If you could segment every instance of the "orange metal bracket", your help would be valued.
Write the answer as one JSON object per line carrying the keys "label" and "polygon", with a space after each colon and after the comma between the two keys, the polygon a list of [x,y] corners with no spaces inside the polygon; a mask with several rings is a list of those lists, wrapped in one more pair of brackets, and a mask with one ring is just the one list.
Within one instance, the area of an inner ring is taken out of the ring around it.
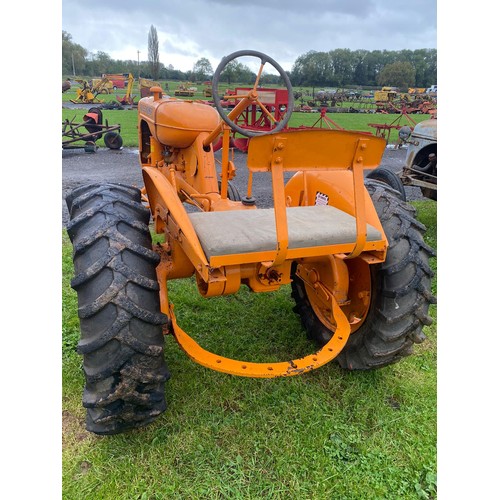
{"label": "orange metal bracket", "polygon": [[[247,95],[242,98],[242,99],[230,112],[227,117],[232,120],[233,120],[239,116],[247,107],[253,103],[253,99]],[[224,124],[221,120],[221,122],[203,141],[203,146],[207,147],[218,138],[223,130]]]}
{"label": "orange metal bracket", "polygon": [[[178,227],[175,232],[185,243],[185,250],[190,259],[203,277],[208,281],[208,262],[198,237],[185,209],[179,199],[176,191],[172,185],[163,174],[153,167],[143,167],[143,176],[146,188],[150,196],[149,202],[153,213],[157,210],[163,210],[162,217],[166,218],[167,213],[171,213],[170,223],[174,224]],[[169,223],[166,219],[164,222]]]}
{"label": "orange metal bracket", "polygon": [[274,203],[275,219],[277,242],[276,256],[269,267],[281,265],[286,259],[288,247],[288,229],[286,209],[286,200],[284,187],[283,164],[283,154],[286,144],[286,138],[279,137],[275,139],[271,161],[271,165],[272,187]]}
{"label": "orange metal bracket", "polygon": [[222,200],[227,198],[228,189],[229,157],[230,129],[228,125],[224,124],[223,126],[222,147],[221,170],[222,177],[221,182],[221,186],[220,193]]}
{"label": "orange metal bracket", "polygon": [[239,376],[259,378],[272,378],[298,375],[319,368],[335,358],[345,346],[351,331],[351,327],[348,320],[331,293],[332,310],[337,327],[331,338],[325,346],[315,353],[299,359],[291,360],[285,362],[261,363],[248,362],[226,358],[205,350],[184,331],[178,325],[173,311],[174,307],[171,303],[169,316],[172,320],[173,334],[180,346],[192,360],[205,367],[217,371]]}
{"label": "orange metal bracket", "polygon": [[351,167],[353,178],[354,207],[355,211],[356,227],[357,233],[356,240],[356,244],[353,250],[346,258],[354,258],[359,256],[364,249],[366,243],[367,235],[366,212],[364,194],[364,186],[363,165],[364,159],[362,154],[367,148],[367,140],[359,139],[353,159]]}

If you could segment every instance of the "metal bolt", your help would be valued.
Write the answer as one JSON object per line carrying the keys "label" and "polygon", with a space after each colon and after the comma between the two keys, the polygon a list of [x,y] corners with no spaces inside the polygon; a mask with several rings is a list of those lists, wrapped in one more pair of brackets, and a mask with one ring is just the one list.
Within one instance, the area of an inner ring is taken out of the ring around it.
{"label": "metal bolt", "polygon": [[319,276],[316,270],[314,270],[314,269],[310,271],[308,277],[311,283],[316,284],[319,280]]}

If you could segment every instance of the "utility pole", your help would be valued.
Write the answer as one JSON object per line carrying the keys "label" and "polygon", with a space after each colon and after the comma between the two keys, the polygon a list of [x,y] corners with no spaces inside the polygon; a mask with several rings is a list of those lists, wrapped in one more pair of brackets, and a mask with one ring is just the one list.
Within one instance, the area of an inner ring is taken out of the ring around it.
{"label": "utility pole", "polygon": [[74,78],[76,76],[75,69],[74,59],[73,52],[71,54],[72,62],[73,74]]}
{"label": "utility pole", "polygon": [[138,79],[140,76],[140,67],[139,56],[140,52],[141,51],[137,50],[138,62]]}

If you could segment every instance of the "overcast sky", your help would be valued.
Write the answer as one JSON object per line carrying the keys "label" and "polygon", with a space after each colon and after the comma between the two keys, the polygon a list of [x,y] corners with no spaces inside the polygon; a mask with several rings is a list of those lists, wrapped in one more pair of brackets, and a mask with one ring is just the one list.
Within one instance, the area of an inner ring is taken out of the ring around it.
{"label": "overcast sky", "polygon": [[311,50],[326,51],[339,48],[377,50],[390,50],[436,48],[437,39],[436,12],[436,0],[401,2],[390,0],[287,0],[121,0],[117,3],[98,0],[62,0],[62,29],[71,34],[73,41],[91,52],[104,51],[114,59],[148,60],[148,34],[152,24],[158,32],[160,60],[166,67],[170,64],[183,71],[192,69],[194,63],[202,57],[208,58],[215,70],[222,57],[238,50],[248,49],[264,52],[281,64],[285,70],[290,70],[297,57]]}

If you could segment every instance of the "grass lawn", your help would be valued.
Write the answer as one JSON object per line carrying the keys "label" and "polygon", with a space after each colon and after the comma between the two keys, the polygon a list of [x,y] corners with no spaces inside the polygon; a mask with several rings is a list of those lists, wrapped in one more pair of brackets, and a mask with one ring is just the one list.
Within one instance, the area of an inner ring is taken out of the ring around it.
{"label": "grass lawn", "polygon": [[[84,430],[85,411],[80,402],[84,383],[80,358],[75,351],[79,335],[76,295],[69,285],[72,276],[71,245],[64,230],[62,236],[63,262],[63,403],[63,498],[80,499],[354,499],[436,499],[436,359],[437,355],[436,306],[430,307],[435,323],[424,329],[428,341],[415,347],[415,354],[397,364],[375,371],[358,373],[346,373],[333,363],[299,377],[267,380],[240,378],[211,371],[192,362],[177,346],[173,338],[166,338],[165,356],[172,376],[166,387],[168,410],[149,427],[120,435],[101,438]],[[281,360],[313,351],[294,312],[289,286],[270,294],[252,294],[243,288],[237,295],[206,300],[200,297],[192,280],[179,280],[169,285],[169,297],[175,303],[179,324],[205,347],[216,349],[220,354],[255,360]],[[428,228],[426,242],[436,248],[436,202],[415,202],[419,218]],[[109,111],[109,122],[135,115],[134,111]],[[437,295],[437,281],[433,280],[433,292]],[[432,259],[431,265],[436,269],[436,259]]]}
{"label": "grass lawn", "polygon": [[[390,124],[396,121],[400,115],[394,114],[366,113],[327,113],[327,117],[345,129],[376,133],[376,128],[368,124]],[[120,135],[123,137],[123,147],[137,147],[137,108],[120,110],[103,110],[103,119],[108,121],[109,125],[121,125]],[[310,113],[294,112],[289,122],[290,127],[321,125],[317,122],[320,117],[319,113]],[[76,123],[83,121],[83,116],[87,111],[83,109],[62,109],[62,120],[75,118]],[[106,103],[115,102],[117,97],[125,95],[125,89],[117,89],[114,94],[99,94],[98,98]],[[62,106],[69,103],[71,99],[76,99],[76,86],[62,94]],[[199,84],[195,86],[198,90],[192,99],[209,100],[203,93],[204,86]],[[417,123],[430,117],[430,115],[418,114],[412,114],[411,118]],[[136,81],[132,94],[137,102],[140,97],[140,92]],[[170,95],[174,96],[174,91],[178,86],[180,82],[169,82]],[[388,142],[393,143],[398,140],[397,131],[393,129]],[[403,125],[411,124],[402,116],[398,124]],[[346,103],[344,107],[356,107],[360,105],[355,102]],[[99,147],[106,147],[102,138],[96,142]],[[160,82],[164,88],[165,82]],[[221,85],[221,90],[226,86]],[[325,122],[324,127],[329,127]]]}
{"label": "grass lawn", "polygon": [[[375,133],[376,129],[368,125],[371,123],[379,124],[391,124],[400,115],[372,114],[344,113],[327,113],[327,116],[336,123],[347,130],[354,130]],[[138,147],[137,118],[137,108],[132,109],[114,110],[103,110],[103,122],[107,120],[109,125],[114,125],[118,124],[121,126],[120,133],[123,139],[123,147]],[[319,113],[308,113],[294,112],[289,122],[289,127],[312,126],[317,122],[320,117]],[[87,110],[83,109],[62,109],[62,119],[74,120],[76,124],[82,122]],[[412,118],[417,122],[428,119],[430,115],[412,115]],[[396,142],[397,138],[397,131],[393,130],[391,134],[389,142]],[[102,138],[97,141],[97,145],[101,147],[106,147]],[[399,124],[403,125],[409,124],[403,118]],[[329,127],[325,122],[322,127]],[[319,122],[316,126],[320,126]]]}

